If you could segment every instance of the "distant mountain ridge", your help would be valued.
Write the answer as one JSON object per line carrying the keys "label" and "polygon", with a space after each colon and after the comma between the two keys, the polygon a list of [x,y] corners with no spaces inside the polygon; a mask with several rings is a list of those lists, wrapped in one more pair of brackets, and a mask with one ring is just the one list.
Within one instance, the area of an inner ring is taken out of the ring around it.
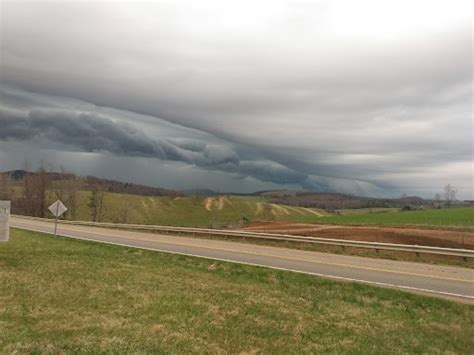
{"label": "distant mountain ridge", "polygon": [[405,196],[397,198],[383,198],[360,196],[355,195],[331,192],[313,192],[303,191],[281,190],[270,191],[262,192],[261,195],[273,203],[291,205],[303,207],[309,207],[329,210],[366,208],[377,207],[391,207],[402,208],[408,206],[420,206],[431,203],[431,201],[415,196]]}
{"label": "distant mountain ridge", "polygon": [[[383,198],[360,196],[349,194],[333,192],[316,192],[301,190],[263,190],[250,193],[220,192],[205,188],[189,189],[179,191],[156,187],[96,177],[92,176],[80,177],[70,173],[50,172],[46,172],[51,181],[58,181],[72,179],[77,179],[82,185],[82,189],[87,190],[100,190],[109,192],[148,196],[163,196],[176,197],[190,196],[213,197],[220,195],[229,195],[262,197],[272,203],[297,206],[302,207],[310,207],[330,210],[358,208],[421,206],[430,202],[417,196],[394,198]],[[0,176],[5,175],[18,185],[26,176],[39,173],[23,170],[14,170],[0,173]]]}
{"label": "distant mountain ridge", "polygon": [[219,195],[219,193],[213,190],[209,189],[203,189],[189,189],[181,190],[182,193],[188,196],[203,196],[207,197],[208,196],[210,197]]}
{"label": "distant mountain ridge", "polygon": [[[45,172],[45,173],[51,181],[56,181],[76,179],[83,185],[83,190],[100,190],[108,192],[147,196],[168,196],[173,197],[184,196],[183,192],[162,188],[154,187],[128,182],[123,182],[115,180],[102,178],[91,176],[81,177],[71,173],[49,172]],[[39,174],[38,172],[32,172],[24,170],[14,170],[12,171],[0,172],[0,175],[5,175],[15,183],[20,183],[26,176],[30,175]]]}

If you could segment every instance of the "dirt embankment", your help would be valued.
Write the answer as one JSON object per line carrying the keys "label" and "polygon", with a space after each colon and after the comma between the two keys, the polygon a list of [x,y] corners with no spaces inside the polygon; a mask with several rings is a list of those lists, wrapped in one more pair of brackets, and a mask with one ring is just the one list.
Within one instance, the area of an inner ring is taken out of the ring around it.
{"label": "dirt embankment", "polygon": [[327,238],[345,239],[352,240],[417,245],[457,248],[474,249],[474,232],[464,231],[451,231],[430,229],[412,228],[383,227],[347,226],[321,225],[301,223],[296,223],[280,221],[273,222],[256,222],[244,229],[248,231],[289,234]]}

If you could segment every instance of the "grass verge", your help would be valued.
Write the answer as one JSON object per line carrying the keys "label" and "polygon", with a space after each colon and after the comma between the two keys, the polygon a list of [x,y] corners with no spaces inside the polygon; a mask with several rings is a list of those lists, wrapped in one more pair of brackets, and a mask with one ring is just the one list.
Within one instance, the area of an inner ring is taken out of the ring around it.
{"label": "grass verge", "polygon": [[474,346],[474,307],[433,298],[351,283],[341,283],[301,274],[83,241],[54,237],[39,233],[13,230],[11,241],[0,245],[0,352],[115,352],[200,353],[204,352],[287,353],[333,352],[394,353],[471,353]]}

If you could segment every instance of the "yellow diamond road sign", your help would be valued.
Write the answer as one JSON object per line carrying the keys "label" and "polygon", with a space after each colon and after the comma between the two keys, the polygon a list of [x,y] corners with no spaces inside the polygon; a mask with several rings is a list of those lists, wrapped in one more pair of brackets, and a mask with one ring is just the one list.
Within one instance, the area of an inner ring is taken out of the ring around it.
{"label": "yellow diamond road sign", "polygon": [[63,213],[67,211],[67,209],[64,205],[60,200],[55,201],[52,205],[48,207],[49,211],[56,217],[58,217],[62,215]]}

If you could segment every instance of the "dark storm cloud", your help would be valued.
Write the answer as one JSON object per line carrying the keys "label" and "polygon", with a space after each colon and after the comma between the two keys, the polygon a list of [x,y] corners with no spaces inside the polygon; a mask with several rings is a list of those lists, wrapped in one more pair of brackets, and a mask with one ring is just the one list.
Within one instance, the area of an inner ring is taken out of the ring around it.
{"label": "dark storm cloud", "polygon": [[126,126],[116,124],[112,121],[90,113],[79,113],[64,111],[49,111],[38,109],[30,111],[26,117],[6,115],[3,111],[0,115],[0,124],[3,128],[0,132],[0,139],[9,140],[22,140],[43,139],[68,145],[87,151],[106,151],[118,154],[146,156],[155,156],[164,157],[166,149],[156,145],[142,134]]}
{"label": "dark storm cloud", "polygon": [[[229,164],[229,169],[239,172],[259,177],[259,173],[264,174],[263,179],[272,180],[272,175],[267,173],[265,169],[258,169],[256,162],[244,163],[242,169],[232,166],[239,165],[239,156],[229,148],[195,140],[169,139],[153,139],[140,130],[127,123],[119,122],[113,120],[92,112],[80,112],[61,110],[33,109],[25,115],[21,114],[15,115],[7,110],[0,110],[0,140],[35,140],[39,142],[47,141],[62,144],[85,152],[109,152],[117,155],[145,157],[186,162],[200,166],[204,166],[212,168],[225,167]],[[278,181],[289,180],[275,175]],[[287,172],[286,177],[292,177]],[[278,172],[274,168],[273,172]]]}
{"label": "dark storm cloud", "polygon": [[304,165],[292,167],[288,164],[278,163],[279,155],[271,152],[267,153],[221,139],[209,134],[166,122],[154,117],[140,115],[125,111],[100,107],[81,101],[37,94],[7,87],[0,87],[3,99],[0,108],[0,142],[23,142],[66,152],[92,152],[102,154],[110,153],[116,156],[145,158],[179,162],[193,165],[200,168],[232,174],[242,179],[249,177],[272,184],[297,186],[316,191],[338,191],[352,193],[357,192],[363,195],[383,195],[381,189],[370,183],[350,179],[326,178],[313,174],[304,173]]}
{"label": "dark storm cloud", "polygon": [[[46,107],[38,108],[37,106],[51,105],[63,101],[59,98],[46,97],[8,88],[2,88],[4,102],[0,109],[0,140],[9,141],[27,141],[85,152],[111,153],[118,156],[133,156],[183,162],[210,169],[233,173],[243,176],[251,176],[262,181],[268,181],[281,184],[302,183],[307,176],[271,160],[255,160],[256,153],[250,154],[254,160],[242,160],[237,148],[232,143],[219,140],[205,133],[193,131],[190,138],[185,137],[188,133],[184,127],[173,126],[173,133],[169,127],[162,127],[155,121],[155,128],[159,132],[166,131],[167,137],[159,136],[151,132],[147,135],[145,126],[146,118],[123,111],[116,110],[100,113],[100,108],[81,102],[70,101],[67,105],[71,108]],[[36,107],[29,110],[24,109],[29,105]],[[107,116],[112,114],[119,116],[114,119]],[[80,107],[89,109],[92,111],[81,111]]]}
{"label": "dark storm cloud", "polygon": [[[372,190],[363,180],[413,190],[422,186],[431,191],[451,181],[469,193],[472,177],[472,25],[464,1],[399,1],[395,2],[334,0],[317,2],[274,1],[227,3],[204,1],[195,4],[163,1],[144,4],[76,3],[7,3],[3,6],[2,29],[1,79],[3,83],[45,94],[55,103],[48,106],[39,98],[36,106],[30,102],[28,115],[20,122],[9,124],[18,138],[23,135],[35,140],[59,141],[80,150],[107,151],[116,155],[149,157],[184,162],[214,171],[218,170],[282,184],[292,183],[310,189],[333,189]],[[93,104],[125,110],[127,116],[117,121],[95,110]],[[167,126],[165,135],[153,129],[166,127],[163,120],[181,125],[179,130]],[[149,115],[146,125],[134,116],[133,112]],[[86,100],[77,108],[71,98]],[[54,115],[54,128],[45,123]],[[68,129],[80,132],[82,137],[71,135]],[[7,96],[11,107],[14,98]]]}

